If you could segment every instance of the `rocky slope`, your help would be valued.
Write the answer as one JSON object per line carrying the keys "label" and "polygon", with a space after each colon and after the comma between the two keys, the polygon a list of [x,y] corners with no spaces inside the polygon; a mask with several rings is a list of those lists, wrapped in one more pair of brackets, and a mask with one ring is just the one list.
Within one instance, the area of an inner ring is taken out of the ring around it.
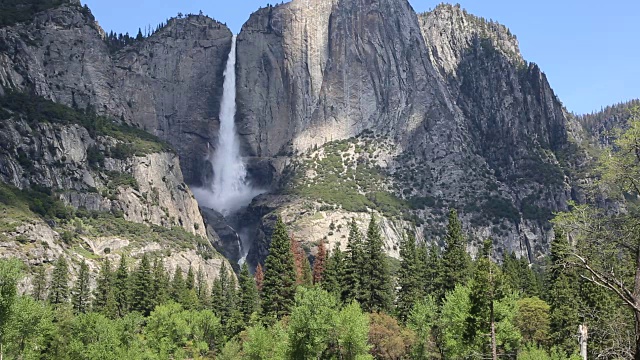
{"label": "rocky slope", "polygon": [[186,270],[189,266],[202,269],[209,281],[213,280],[225,259],[215,251],[207,239],[205,227],[195,199],[183,180],[177,155],[165,144],[141,130],[116,124],[105,118],[79,112],[36,96],[11,92],[0,98],[0,206],[2,217],[0,228],[1,255],[18,257],[33,265],[43,264],[47,268],[59,256],[70,258],[74,274],[80,261],[87,261],[92,271],[98,271],[100,259],[109,258],[116,261],[123,255],[137,259],[144,253],[161,253],[167,269],[173,270],[177,265]]}

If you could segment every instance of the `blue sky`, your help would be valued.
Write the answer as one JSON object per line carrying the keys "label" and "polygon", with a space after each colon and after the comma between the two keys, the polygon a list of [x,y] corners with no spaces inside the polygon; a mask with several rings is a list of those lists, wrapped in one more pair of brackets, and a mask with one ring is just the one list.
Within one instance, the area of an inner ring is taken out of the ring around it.
{"label": "blue sky", "polygon": [[[495,20],[509,27],[519,40],[522,53],[526,60],[536,62],[547,75],[552,87],[569,110],[578,113],[590,112],[610,104],[640,97],[640,0],[549,0],[527,1],[501,0],[457,0],[470,13]],[[150,25],[155,28],[158,23],[178,13],[197,13],[201,10],[206,14],[228,25],[234,32],[238,32],[251,13],[269,2],[257,0],[238,0],[234,1],[204,0],[81,0],[91,8],[98,21],[106,31],[137,33],[138,28]],[[422,0],[409,0],[416,11],[426,11],[436,6],[440,1]]]}

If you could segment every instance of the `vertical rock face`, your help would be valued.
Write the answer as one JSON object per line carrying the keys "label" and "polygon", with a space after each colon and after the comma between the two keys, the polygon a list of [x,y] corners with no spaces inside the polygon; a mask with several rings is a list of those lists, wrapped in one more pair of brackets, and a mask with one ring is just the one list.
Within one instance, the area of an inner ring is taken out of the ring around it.
{"label": "vertical rock face", "polygon": [[407,140],[418,127],[443,119],[454,119],[453,111],[444,94],[445,90],[435,78],[435,72],[428,61],[426,49],[415,14],[406,1],[388,0],[382,1],[338,0],[334,1],[293,1],[280,6],[263,8],[253,14],[243,27],[238,39],[238,120],[248,154],[262,156],[272,156],[302,150],[334,140],[348,138],[368,129],[389,133],[394,138]]}
{"label": "vertical rock face", "polygon": [[173,145],[180,155],[183,170],[188,183],[198,183],[201,179],[203,166],[207,164],[203,158],[207,151],[207,143],[215,144],[219,126],[218,114],[222,89],[225,60],[231,45],[231,32],[227,27],[205,16],[189,16],[183,19],[174,19],[165,27],[140,43],[122,50],[114,55],[114,61],[116,68],[115,78],[130,108],[131,119],[141,127]]}
{"label": "vertical rock face", "polygon": [[[567,116],[540,69],[522,59],[516,38],[504,26],[469,15],[457,6],[441,5],[431,12],[417,16],[405,0],[364,1],[360,0],[309,1],[295,0],[285,4],[261,9],[251,16],[238,37],[238,124],[247,154],[264,157],[291,156],[335,140],[347,139],[369,129],[391,140],[398,151],[384,171],[397,179],[396,195],[407,200],[413,197],[430,198],[459,210],[473,238],[478,239],[490,236],[500,239],[499,252],[510,251],[532,258],[546,251],[550,234],[548,220],[552,211],[564,209],[571,193],[563,163],[569,151]],[[440,209],[428,207],[415,213],[420,218],[438,223]]]}
{"label": "vertical rock face", "polygon": [[168,24],[151,36],[111,54],[104,40],[104,33],[89,11],[76,4],[68,4],[37,14],[33,21],[0,29],[0,86],[26,90],[63,104],[83,109],[91,107],[99,113],[134,124],[156,135],[174,146],[181,158],[187,182],[196,183],[201,179],[202,158],[207,146],[217,134],[219,101],[221,94],[224,64],[231,42],[231,33],[227,27],[207,17],[191,15],[180,19],[171,19]]}

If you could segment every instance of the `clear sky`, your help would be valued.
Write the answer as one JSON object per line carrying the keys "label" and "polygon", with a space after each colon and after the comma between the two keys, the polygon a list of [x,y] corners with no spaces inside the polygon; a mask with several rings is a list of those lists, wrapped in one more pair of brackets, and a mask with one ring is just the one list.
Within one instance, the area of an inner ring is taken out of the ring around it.
{"label": "clear sky", "polygon": [[[495,20],[509,27],[519,40],[521,50],[526,60],[536,62],[547,75],[552,87],[569,110],[580,114],[597,110],[603,106],[640,97],[640,0],[543,0],[531,1],[509,0],[457,0],[470,13]],[[238,32],[251,13],[269,1],[259,0],[81,0],[88,5],[105,31],[128,32],[135,36],[139,28],[151,25],[154,29],[157,24],[178,13],[197,13],[201,10],[207,15],[227,24],[234,32]],[[416,12],[426,11],[436,6],[440,1],[424,0],[409,0]]]}

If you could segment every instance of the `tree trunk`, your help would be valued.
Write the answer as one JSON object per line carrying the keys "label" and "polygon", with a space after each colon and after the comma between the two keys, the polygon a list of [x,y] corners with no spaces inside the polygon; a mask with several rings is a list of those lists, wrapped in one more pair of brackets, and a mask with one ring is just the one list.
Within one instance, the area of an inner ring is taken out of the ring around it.
{"label": "tree trunk", "polygon": [[579,335],[580,351],[580,355],[583,360],[587,360],[587,349],[588,333],[588,329],[586,324],[582,324],[580,325],[579,326]]}
{"label": "tree trunk", "polygon": [[638,311],[634,311],[635,323],[635,347],[634,360],[640,360],[640,312]]}
{"label": "tree trunk", "polygon": [[497,360],[498,359],[497,354],[497,348],[496,331],[495,326],[494,311],[494,307],[493,300],[491,300],[490,305],[490,310],[491,332],[491,340],[492,358],[493,360]]}

